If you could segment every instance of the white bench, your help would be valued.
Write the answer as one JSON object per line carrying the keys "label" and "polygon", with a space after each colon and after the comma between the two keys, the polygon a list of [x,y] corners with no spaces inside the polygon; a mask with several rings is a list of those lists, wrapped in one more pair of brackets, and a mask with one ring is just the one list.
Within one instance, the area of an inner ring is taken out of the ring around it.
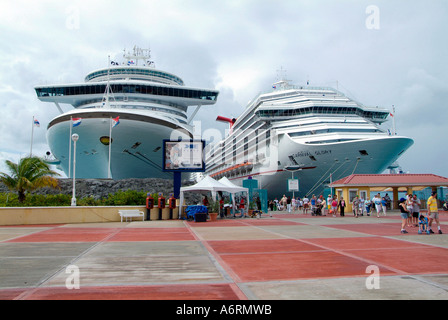
{"label": "white bench", "polygon": [[134,210],[119,210],[119,214],[121,217],[121,222],[123,222],[123,217],[124,217],[126,222],[128,218],[130,218],[132,222],[132,218],[135,217],[142,218],[142,221],[144,221],[144,213],[141,211],[137,209],[132,209]]}

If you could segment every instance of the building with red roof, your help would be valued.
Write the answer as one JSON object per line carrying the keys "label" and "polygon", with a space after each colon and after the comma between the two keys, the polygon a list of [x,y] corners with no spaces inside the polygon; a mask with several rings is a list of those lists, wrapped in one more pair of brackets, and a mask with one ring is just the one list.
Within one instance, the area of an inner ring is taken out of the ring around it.
{"label": "building with red roof", "polygon": [[[448,178],[432,174],[353,174],[333,182],[328,186],[334,189],[334,192],[339,198],[344,197],[350,205],[349,211],[351,208],[351,201],[357,196],[363,196],[364,199],[370,197],[371,192],[391,191],[393,195],[393,199],[398,200],[398,192],[403,191],[410,193],[430,187],[433,191],[437,191],[437,187],[448,187]],[[397,208],[396,204],[392,208]]]}

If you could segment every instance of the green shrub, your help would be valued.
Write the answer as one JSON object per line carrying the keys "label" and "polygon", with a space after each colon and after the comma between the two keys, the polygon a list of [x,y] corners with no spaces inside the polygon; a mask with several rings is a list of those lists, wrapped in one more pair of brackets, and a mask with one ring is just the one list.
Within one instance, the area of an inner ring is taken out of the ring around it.
{"label": "green shrub", "polygon": [[115,206],[132,205],[145,205],[146,201],[146,193],[143,191],[128,190],[126,191],[119,191],[114,194],[109,194],[108,198],[104,200],[104,205],[110,206],[117,205]]}
{"label": "green shrub", "polygon": [[89,197],[85,197],[78,200],[77,198],[77,205],[80,206],[101,206],[103,202],[102,201],[101,199],[95,199],[94,197],[90,196]]}
{"label": "green shrub", "polygon": [[[71,206],[71,195],[62,194],[52,195],[48,195],[28,194],[24,202],[23,203],[19,203],[17,194],[13,193],[0,193],[0,207],[34,207],[39,206],[43,207],[52,206]],[[119,191],[114,194],[109,194],[107,198],[100,199],[96,199],[92,197],[77,198],[77,206],[124,206],[128,205],[130,206],[134,205],[138,206],[146,204],[146,192],[144,191],[126,190],[128,191]],[[153,194],[153,196],[157,204],[157,194]]]}

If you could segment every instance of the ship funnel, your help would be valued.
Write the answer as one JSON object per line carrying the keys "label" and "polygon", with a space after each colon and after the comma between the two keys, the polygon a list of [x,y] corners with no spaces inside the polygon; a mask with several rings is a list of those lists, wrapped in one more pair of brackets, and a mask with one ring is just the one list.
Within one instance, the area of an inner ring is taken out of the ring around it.
{"label": "ship funnel", "polygon": [[236,118],[232,118],[232,119],[221,116],[218,116],[216,119],[216,121],[224,122],[228,122],[230,127],[231,129],[236,121]]}

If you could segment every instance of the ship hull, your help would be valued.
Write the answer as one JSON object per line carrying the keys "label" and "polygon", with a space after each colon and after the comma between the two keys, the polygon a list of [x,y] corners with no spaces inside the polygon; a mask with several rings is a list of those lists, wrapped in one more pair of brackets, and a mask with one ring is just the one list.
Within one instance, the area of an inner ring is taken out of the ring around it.
{"label": "ship hull", "polygon": [[[70,140],[70,131],[79,135],[79,139],[76,144],[76,169],[75,174],[76,178],[111,178],[115,179],[138,178],[170,178],[172,174],[162,171],[163,151],[163,139],[174,139],[190,137],[191,133],[184,127],[179,126],[165,119],[138,114],[138,117],[132,114],[121,111],[104,111],[87,113],[84,111],[61,116],[57,121],[53,120],[50,124],[47,133],[47,140],[52,153],[60,161],[59,168],[69,177],[73,177],[74,144]],[[71,128],[72,124],[70,117],[74,118],[78,117],[82,118],[81,125]],[[111,129],[111,119],[120,116],[120,123]],[[109,143],[111,139],[110,150],[110,176],[109,173]],[[71,146],[71,155],[69,151],[69,142]]]}
{"label": "ship hull", "polygon": [[[228,176],[229,180],[238,185],[242,185],[242,181],[250,177],[258,181],[258,188],[267,190],[269,199],[279,198],[285,195],[293,196],[288,190],[288,179],[294,178],[299,180],[299,191],[294,193],[296,197],[310,196],[313,194],[320,195],[330,182],[352,174],[378,174],[383,172],[404,152],[413,144],[413,140],[405,137],[387,136],[388,137],[329,144],[310,145],[295,142],[287,135],[283,135],[279,140],[278,146],[271,147],[269,159],[262,164],[255,164],[251,172],[238,176]],[[295,165],[299,164],[303,169],[293,172],[287,171],[285,167]],[[291,163],[292,157],[295,163]]]}

